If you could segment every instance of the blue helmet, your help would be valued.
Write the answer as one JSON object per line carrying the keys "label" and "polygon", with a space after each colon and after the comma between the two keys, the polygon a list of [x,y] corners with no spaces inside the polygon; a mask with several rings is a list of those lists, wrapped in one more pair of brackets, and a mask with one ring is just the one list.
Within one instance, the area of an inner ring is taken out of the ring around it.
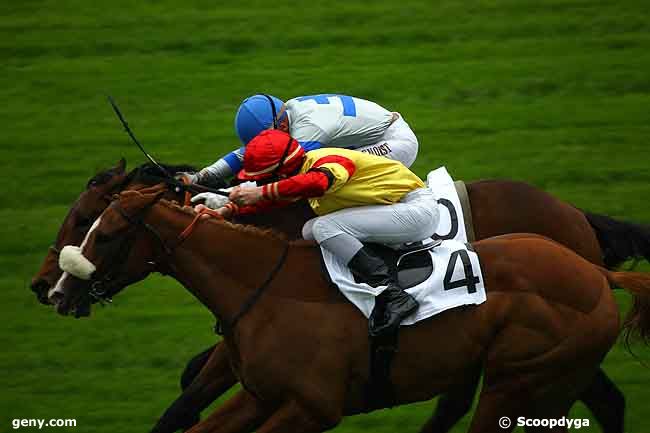
{"label": "blue helmet", "polygon": [[[235,119],[235,127],[237,134],[244,145],[245,145],[262,131],[274,127],[278,127],[275,123],[275,117],[280,111],[284,103],[283,101],[276,97],[264,94],[256,94],[245,99],[239,107]],[[287,114],[283,114],[283,117]]]}

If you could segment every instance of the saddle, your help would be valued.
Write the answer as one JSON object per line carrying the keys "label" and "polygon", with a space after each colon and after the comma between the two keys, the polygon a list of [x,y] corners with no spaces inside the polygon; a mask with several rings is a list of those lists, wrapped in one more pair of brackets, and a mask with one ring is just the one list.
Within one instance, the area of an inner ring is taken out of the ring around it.
{"label": "saddle", "polygon": [[[429,251],[439,245],[442,241],[438,240],[433,242],[425,243],[421,241],[408,244],[395,249],[382,244],[370,243],[363,244],[369,248],[384,260],[394,278],[403,289],[411,288],[423,282],[428,279],[434,270],[434,266]],[[354,274],[354,278],[357,283],[368,283],[355,274]]]}

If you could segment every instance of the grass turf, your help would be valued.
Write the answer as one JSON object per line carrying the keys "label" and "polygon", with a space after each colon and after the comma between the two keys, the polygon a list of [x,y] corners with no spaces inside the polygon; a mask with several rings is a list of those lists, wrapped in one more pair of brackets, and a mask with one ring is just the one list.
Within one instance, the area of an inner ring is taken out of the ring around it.
{"label": "grass turf", "polygon": [[[232,125],[237,104],[247,95],[263,91],[282,97],[328,92],[351,94],[373,100],[402,113],[420,137],[421,149],[414,170],[423,177],[429,169],[445,164],[455,178],[508,178],[526,180],[578,206],[615,217],[650,222],[647,138],[650,131],[650,11],[644,1],[545,0],[532,3],[516,1],[366,2],[334,1],[306,6],[292,1],[218,5],[208,1],[91,2],[28,0],[0,3],[0,109],[3,186],[0,190],[0,257],[3,330],[0,334],[0,367],[4,384],[0,399],[0,430],[8,431],[14,418],[77,418],[77,429],[57,429],[93,433],[147,431],[178,391],[177,376],[188,358],[214,341],[209,313],[174,282],[156,276],[130,288],[115,300],[118,307],[96,312],[90,320],[63,319],[36,303],[27,286],[67,210],[91,175],[125,155],[132,166],[144,159],[123,133],[104,97],[109,93],[116,98],[139,138],[160,161],[205,165],[238,144]],[[646,413],[650,372],[617,345],[603,366],[627,396],[627,432],[647,432]],[[430,401],[346,420],[336,431],[416,431],[432,410]],[[466,417],[454,431],[466,431],[470,417]],[[623,310],[629,303],[629,296],[617,294]],[[572,415],[589,416],[579,404]],[[650,351],[637,347],[638,354],[648,360]]]}

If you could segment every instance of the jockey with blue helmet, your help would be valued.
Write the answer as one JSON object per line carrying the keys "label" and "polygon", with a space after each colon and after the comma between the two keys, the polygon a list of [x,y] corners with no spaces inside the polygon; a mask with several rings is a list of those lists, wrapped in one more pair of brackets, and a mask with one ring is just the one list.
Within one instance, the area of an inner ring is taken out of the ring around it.
{"label": "jockey with blue helmet", "polygon": [[241,169],[246,144],[261,132],[268,129],[277,129],[292,135],[306,151],[327,147],[352,149],[399,161],[408,167],[415,161],[418,149],[418,142],[414,133],[399,113],[389,111],[373,102],[351,96],[332,94],[323,94],[297,97],[285,102],[276,97],[265,94],[256,94],[245,99],[238,108],[235,120],[235,128],[242,146],[221,158],[211,165],[188,177],[191,182],[209,185],[223,184],[225,180],[237,174]]}

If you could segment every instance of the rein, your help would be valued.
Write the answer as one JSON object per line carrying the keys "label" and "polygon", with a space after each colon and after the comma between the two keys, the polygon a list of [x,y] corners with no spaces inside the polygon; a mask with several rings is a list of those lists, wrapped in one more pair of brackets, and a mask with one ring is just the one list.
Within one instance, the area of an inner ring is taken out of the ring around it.
{"label": "rein", "polygon": [[[265,280],[244,303],[237,314],[229,321],[225,321],[224,327],[232,332],[238,322],[245,314],[249,312],[254,305],[259,299],[281,269],[286,261],[289,250],[289,242],[286,242],[284,249],[278,261]],[[215,332],[220,335],[224,334],[219,324],[215,328]]]}
{"label": "rein", "polygon": [[215,217],[222,220],[225,218],[221,214],[214,210],[210,209],[206,207],[199,211],[192,221],[183,231],[179,236],[179,242],[176,247],[190,236],[199,220],[204,216],[208,216]]}
{"label": "rein", "polygon": [[[209,192],[223,196],[228,197],[230,193],[221,189],[213,188],[194,183],[189,183],[187,179],[183,177],[182,180],[160,176],[150,175],[147,178],[154,182],[163,183],[172,189],[176,193],[196,193]],[[187,201],[187,194],[186,196],[185,195]]]}
{"label": "rein", "polygon": [[[214,330],[219,335],[223,335],[223,328],[233,331],[238,322],[255,304],[259,299],[281,269],[285,262],[288,255],[289,247],[289,243],[287,242],[278,261],[267,277],[264,281],[243,304],[239,311],[234,316],[231,320],[227,321],[223,320],[216,323]],[[183,231],[179,236],[177,247],[191,235],[201,218],[207,215],[213,217],[223,220],[223,216],[214,210],[207,208],[203,208]]]}
{"label": "rein", "polygon": [[[119,273],[126,262],[128,258],[128,254],[135,240],[135,236],[129,236],[121,241],[119,250],[117,256],[118,260],[110,265],[110,269],[113,270],[108,272],[100,279],[93,278],[89,292],[89,296],[101,304],[112,303],[111,294],[109,290],[115,274]],[[117,205],[115,207],[119,214],[131,225],[138,227],[142,227],[154,237],[160,244],[167,255],[171,255],[173,252],[154,228],[145,222],[139,217],[135,217],[127,214],[121,206]],[[141,210],[141,214],[150,209],[159,199],[153,201]],[[151,264],[155,266],[155,261]]]}

